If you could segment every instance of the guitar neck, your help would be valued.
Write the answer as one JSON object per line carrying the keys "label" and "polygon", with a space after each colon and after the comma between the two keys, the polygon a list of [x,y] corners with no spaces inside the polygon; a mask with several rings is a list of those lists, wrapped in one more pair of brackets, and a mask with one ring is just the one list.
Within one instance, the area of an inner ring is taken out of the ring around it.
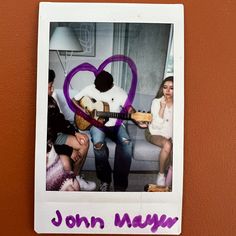
{"label": "guitar neck", "polygon": [[100,117],[101,118],[115,118],[124,120],[128,120],[131,119],[131,115],[128,113],[122,113],[112,112],[108,112],[96,111],[96,116]]}

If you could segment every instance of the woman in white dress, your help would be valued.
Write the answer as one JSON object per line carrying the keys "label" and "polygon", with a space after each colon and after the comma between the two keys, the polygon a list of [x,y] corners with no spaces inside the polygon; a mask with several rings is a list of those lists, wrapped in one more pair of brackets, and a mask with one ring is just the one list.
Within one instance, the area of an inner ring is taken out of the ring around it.
{"label": "woman in white dress", "polygon": [[151,112],[153,116],[153,120],[149,125],[148,129],[146,129],[145,134],[147,141],[161,148],[159,156],[160,165],[159,172],[157,176],[157,182],[156,182],[158,186],[166,186],[166,178],[164,173],[167,166],[171,158],[172,148],[173,124],[173,75],[163,80],[159,90],[155,99],[153,99],[151,107]]}

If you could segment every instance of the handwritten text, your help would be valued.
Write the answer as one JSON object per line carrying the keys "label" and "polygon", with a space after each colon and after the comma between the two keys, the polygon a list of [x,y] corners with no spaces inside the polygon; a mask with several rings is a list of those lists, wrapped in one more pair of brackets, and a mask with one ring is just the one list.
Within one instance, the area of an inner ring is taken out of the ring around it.
{"label": "handwritten text", "polygon": [[[125,227],[132,228],[130,227],[137,228],[141,228],[141,229],[145,228],[149,226],[152,233],[155,233],[158,229],[159,227],[166,228],[170,228],[178,221],[177,217],[172,218],[167,216],[164,214],[158,216],[158,214],[152,214],[154,215],[148,214],[144,217],[140,215],[139,215],[132,217],[127,213],[121,215],[117,212],[114,217],[114,226],[117,227],[121,228]],[[54,217],[51,221],[51,223],[56,227],[60,227],[64,222],[66,226],[67,227],[71,229],[75,227],[79,228],[83,226],[87,228],[92,228],[99,227],[100,229],[104,229],[105,225],[105,220],[100,217],[96,217],[92,216],[92,217],[81,216],[78,214],[74,215],[68,215],[63,218],[62,213],[58,210],[56,210],[56,217]]]}

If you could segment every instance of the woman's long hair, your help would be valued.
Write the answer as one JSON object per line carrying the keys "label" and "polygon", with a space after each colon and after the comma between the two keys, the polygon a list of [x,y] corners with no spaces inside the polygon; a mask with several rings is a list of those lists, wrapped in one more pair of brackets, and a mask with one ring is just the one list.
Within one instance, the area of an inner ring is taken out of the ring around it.
{"label": "woman's long hair", "polygon": [[163,89],[165,82],[170,81],[173,83],[173,76],[168,76],[170,77],[165,78],[162,82],[159,89],[155,98],[161,98],[163,95]]}

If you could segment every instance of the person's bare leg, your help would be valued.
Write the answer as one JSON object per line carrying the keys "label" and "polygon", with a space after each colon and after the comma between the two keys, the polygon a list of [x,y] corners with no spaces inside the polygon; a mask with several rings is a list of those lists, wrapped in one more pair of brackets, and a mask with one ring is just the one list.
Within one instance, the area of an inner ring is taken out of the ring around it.
{"label": "person's bare leg", "polygon": [[165,170],[166,166],[167,163],[169,158],[172,147],[172,145],[170,141],[166,139],[164,142],[164,144],[162,148],[161,147],[161,151],[159,156],[160,164],[160,168],[159,173],[163,174]]}
{"label": "person's bare leg", "polygon": [[159,156],[160,165],[159,170],[160,173],[164,173],[165,169],[166,166],[169,161],[170,155],[172,148],[172,144],[170,140],[165,138],[165,137],[157,135],[153,135],[151,138],[151,143],[160,147],[161,149]]}
{"label": "person's bare leg", "polygon": [[152,143],[160,147],[161,149],[159,156],[159,160],[160,164],[159,168],[159,172],[157,176],[157,185],[160,186],[165,186],[165,176],[164,174],[165,168],[169,161],[170,155],[172,149],[172,145],[171,141],[162,136],[157,135],[153,135],[151,138],[151,143]]}
{"label": "person's bare leg", "polygon": [[60,160],[63,166],[63,169],[67,172],[73,171],[72,170],[72,169],[70,161],[70,157],[69,157],[65,155],[60,155]]}
{"label": "person's bare leg", "polygon": [[[75,168],[73,168],[74,171],[76,175],[79,173],[83,165],[86,158],[89,146],[89,143],[88,136],[85,134],[76,133],[76,136],[70,135],[68,137],[65,144],[72,147],[74,149],[73,154],[72,152],[74,163]],[[77,152],[76,155],[73,155],[75,153],[75,151]]]}
{"label": "person's bare leg", "polygon": [[73,167],[73,171],[76,176],[79,175],[84,164],[86,157],[85,155],[84,157],[80,158],[75,162],[74,161]]}
{"label": "person's bare leg", "polygon": [[89,140],[87,135],[85,134],[79,133],[75,133],[75,136],[71,135],[69,135],[66,141],[66,144],[69,146],[73,147],[78,153],[77,152],[77,157],[71,159],[75,160],[74,161],[73,166],[73,171],[76,176],[77,181],[78,180],[80,187],[79,187],[81,191],[85,190],[87,191],[91,191],[95,189],[96,188],[96,184],[94,182],[90,181],[85,181],[82,177],[81,179],[80,173],[86,159],[87,154],[89,146]]}

